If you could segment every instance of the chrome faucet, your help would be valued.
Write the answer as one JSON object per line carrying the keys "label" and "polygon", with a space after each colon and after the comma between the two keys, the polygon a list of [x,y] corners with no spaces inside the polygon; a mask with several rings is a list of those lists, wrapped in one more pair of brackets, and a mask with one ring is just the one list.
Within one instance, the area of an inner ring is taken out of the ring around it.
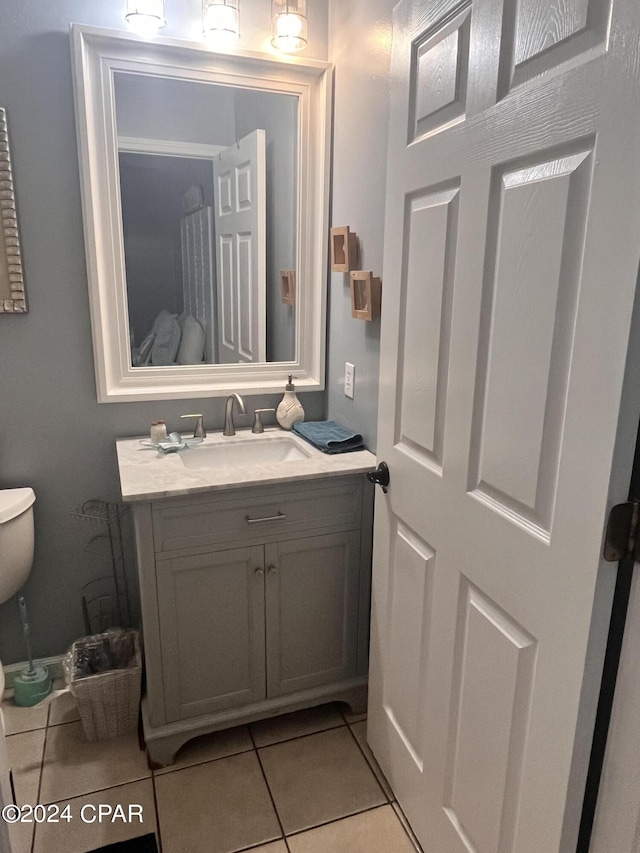
{"label": "chrome faucet", "polygon": [[225,408],[225,415],[223,435],[226,436],[231,436],[235,435],[235,428],[233,418],[233,412],[234,402],[237,402],[239,413],[246,414],[246,410],[244,402],[241,396],[237,393],[233,393],[227,397]]}
{"label": "chrome faucet", "polygon": [[257,434],[262,434],[264,431],[264,426],[261,419],[261,415],[264,413],[275,413],[275,408],[260,408],[254,410],[254,423],[252,429],[252,433]]}
{"label": "chrome faucet", "polygon": [[206,431],[203,424],[203,414],[185,414],[180,416],[182,420],[183,419],[188,419],[192,418],[196,419],[193,437],[196,438],[206,438]]}

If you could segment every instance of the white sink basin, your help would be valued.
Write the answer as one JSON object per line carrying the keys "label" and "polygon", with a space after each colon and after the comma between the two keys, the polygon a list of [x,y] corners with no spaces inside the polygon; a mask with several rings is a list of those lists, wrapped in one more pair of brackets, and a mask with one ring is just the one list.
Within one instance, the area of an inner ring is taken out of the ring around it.
{"label": "white sink basin", "polygon": [[294,439],[287,437],[273,437],[261,436],[259,440],[235,440],[231,438],[212,444],[195,445],[179,453],[178,457],[187,469],[202,470],[255,466],[308,459],[312,454],[298,444]]}

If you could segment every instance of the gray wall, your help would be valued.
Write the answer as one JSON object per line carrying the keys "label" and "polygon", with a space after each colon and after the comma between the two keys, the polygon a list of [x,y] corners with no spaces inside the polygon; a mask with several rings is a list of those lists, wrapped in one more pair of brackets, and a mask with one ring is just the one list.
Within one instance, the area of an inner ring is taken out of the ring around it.
{"label": "gray wall", "polygon": [[[222,427],[224,399],[170,402],[96,404],[73,107],[68,28],[71,21],[120,29],[123,4],[78,0],[29,0],[28,4],[13,0],[3,4],[0,32],[0,104],[7,109],[30,311],[27,316],[0,316],[0,488],[30,485],[35,489],[36,551],[33,572],[25,590],[31,614],[34,652],[40,656],[61,653],[83,630],[80,608],[81,588],[88,580],[104,572],[104,563],[82,551],[82,544],[94,529],[69,519],[69,509],[90,498],[118,500],[119,492],[114,443],[117,437],[147,433],[150,421],[163,416],[171,428],[178,428],[180,412],[204,411],[208,428]],[[242,0],[242,48],[261,50],[268,39],[270,0]],[[0,658],[4,664],[25,659],[14,600],[0,607]],[[197,29],[200,4],[167,4],[167,36],[189,38]],[[310,11],[311,44],[305,55],[318,58],[327,57],[326,0],[311,0]],[[301,396],[310,420],[324,416],[325,395],[316,393]],[[276,405],[280,395],[250,399],[250,407]]]}
{"label": "gray wall", "polygon": [[[388,82],[391,40],[391,13],[395,0],[329,0],[329,26],[330,60],[335,64],[335,85],[332,196],[332,226],[348,226],[357,233],[360,243],[360,269],[372,269],[375,275],[382,276],[388,112]],[[328,394],[328,417],[362,433],[369,448],[376,450],[380,321],[367,322],[351,318],[349,274],[331,273],[330,286],[327,390]],[[344,395],[344,365],[346,361],[355,364],[355,392],[353,401]]]}
{"label": "gray wall", "polygon": [[235,141],[235,102],[234,91],[227,87],[132,74],[117,73],[115,77],[116,118],[118,135],[125,136],[209,144],[230,145]]}

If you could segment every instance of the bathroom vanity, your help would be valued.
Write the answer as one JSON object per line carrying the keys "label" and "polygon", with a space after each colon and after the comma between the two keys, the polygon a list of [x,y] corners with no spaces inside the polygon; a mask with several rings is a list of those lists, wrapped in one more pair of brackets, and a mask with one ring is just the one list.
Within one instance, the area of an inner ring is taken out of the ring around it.
{"label": "bathroom vanity", "polygon": [[366,451],[327,457],[295,436],[271,429],[259,436],[243,432],[231,439],[216,435],[178,454],[162,456],[143,447],[136,438],[117,442],[123,500],[133,503],[144,634],[147,687],[142,711],[150,759],[157,765],[171,764],[178,749],[189,739],[208,732],[334,700],[346,701],[354,711],[364,710],[366,701],[373,495],[364,473],[375,466],[375,457]]}

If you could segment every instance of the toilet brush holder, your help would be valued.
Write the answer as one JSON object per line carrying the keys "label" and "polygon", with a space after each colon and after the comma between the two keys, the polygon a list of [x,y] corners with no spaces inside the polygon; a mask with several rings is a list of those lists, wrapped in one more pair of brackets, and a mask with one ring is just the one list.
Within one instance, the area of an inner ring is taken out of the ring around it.
{"label": "toilet brush holder", "polygon": [[24,707],[31,707],[37,704],[46,698],[52,690],[52,682],[50,673],[45,665],[35,664],[32,669],[26,669],[14,679],[14,701],[17,706]]}
{"label": "toilet brush holder", "polygon": [[29,621],[24,597],[18,598],[18,605],[26,646],[29,665],[14,679],[14,701],[16,705],[23,707],[31,707],[39,703],[48,696],[52,688],[52,681],[47,666],[40,664],[34,664],[31,650]]}

